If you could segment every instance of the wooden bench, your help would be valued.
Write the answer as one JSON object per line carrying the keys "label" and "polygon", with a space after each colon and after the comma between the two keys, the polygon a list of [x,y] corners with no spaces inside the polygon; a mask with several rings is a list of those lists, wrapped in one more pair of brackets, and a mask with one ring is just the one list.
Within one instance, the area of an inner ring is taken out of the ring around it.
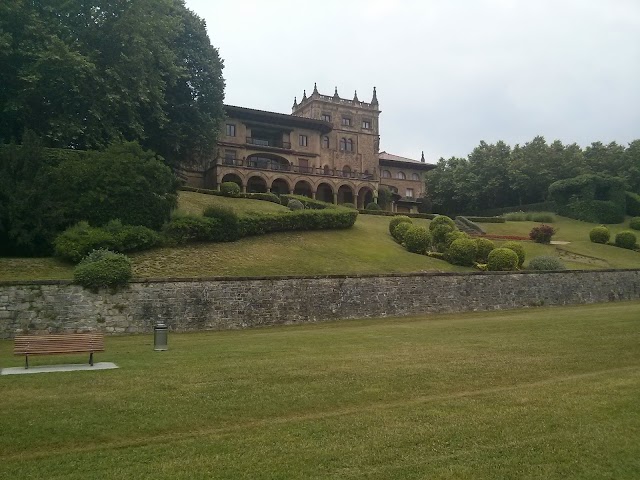
{"label": "wooden bench", "polygon": [[28,359],[29,355],[50,355],[57,354],[90,353],[89,364],[93,367],[93,356],[94,352],[104,352],[104,337],[102,333],[67,333],[69,334],[31,335],[16,336],[14,340],[14,355],[25,355],[25,369],[29,368]]}

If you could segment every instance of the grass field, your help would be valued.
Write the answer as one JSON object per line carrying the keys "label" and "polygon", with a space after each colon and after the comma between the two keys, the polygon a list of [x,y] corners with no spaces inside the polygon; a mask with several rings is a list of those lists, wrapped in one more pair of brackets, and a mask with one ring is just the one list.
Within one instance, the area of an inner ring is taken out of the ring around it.
{"label": "grass field", "polygon": [[[134,275],[139,278],[171,277],[302,275],[401,273],[428,271],[468,271],[472,269],[453,266],[447,262],[409,253],[393,241],[388,232],[389,218],[360,214],[354,227],[347,230],[281,233],[243,239],[232,243],[190,244],[182,247],[157,249],[132,255]],[[551,255],[560,257],[569,269],[640,268],[640,253],[605,245],[594,244],[589,241],[588,234],[593,224],[556,216],[554,226],[558,231],[553,240],[571,242],[566,245],[542,245],[531,242],[523,242],[527,254],[526,267],[530,258],[540,255]],[[38,259],[0,258],[0,280],[71,279],[73,270],[71,266],[51,258]],[[237,199],[180,191],[179,206],[181,211],[199,214],[209,205],[223,205],[232,208],[239,214],[253,212],[286,211],[285,207],[269,202],[244,199]],[[535,222],[508,222],[503,224],[481,224],[488,233],[527,236]],[[628,228],[628,221],[623,224],[610,226],[613,234]],[[417,219],[413,223],[427,225],[429,221]]]}
{"label": "grass field", "polygon": [[[170,334],[170,351],[153,353],[151,336],[108,337],[106,349],[96,360],[117,362],[119,370],[0,377],[0,478],[93,479],[149,478],[160,479],[357,479],[531,479],[638,479],[640,473],[640,302],[561,308],[540,308],[506,312],[338,322],[322,324],[194,334]],[[11,356],[11,341],[0,341],[0,366],[21,366],[22,359]],[[33,364],[85,361],[83,357],[34,357]]]}

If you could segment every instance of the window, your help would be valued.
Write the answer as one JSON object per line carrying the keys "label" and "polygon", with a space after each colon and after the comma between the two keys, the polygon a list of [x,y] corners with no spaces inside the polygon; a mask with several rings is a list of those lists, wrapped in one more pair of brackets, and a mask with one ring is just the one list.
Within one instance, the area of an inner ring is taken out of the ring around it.
{"label": "window", "polygon": [[322,147],[325,148],[329,148],[330,146],[329,137],[327,136],[323,136],[322,139]]}
{"label": "window", "polygon": [[396,174],[396,178],[401,180],[405,180],[406,178],[406,176],[404,172],[400,171]]}
{"label": "window", "polygon": [[351,126],[351,118],[349,117],[342,117],[342,125],[345,126]]}
{"label": "window", "polygon": [[347,139],[346,142],[346,151],[348,152],[352,152],[353,150],[353,140],[351,139]]}
{"label": "window", "polygon": [[226,135],[229,136],[235,137],[236,135],[236,128],[235,124],[226,124]]}
{"label": "window", "polygon": [[298,159],[299,168],[299,172],[302,173],[310,173],[311,169],[309,166],[309,161],[306,159]]}
{"label": "window", "polygon": [[299,146],[303,146],[306,147],[308,146],[308,136],[306,135],[299,135]]}
{"label": "window", "polygon": [[386,170],[383,170],[382,173],[382,178],[391,178],[391,174],[390,171]]}
{"label": "window", "polygon": [[371,121],[367,119],[366,119],[362,121],[362,128],[365,129],[371,129]]}
{"label": "window", "polygon": [[346,149],[346,140],[345,138],[341,138],[340,141],[340,149],[341,151],[345,151]]}
{"label": "window", "polygon": [[411,179],[415,181],[419,181],[420,180],[420,176],[416,173],[412,173],[411,178]]}
{"label": "window", "polygon": [[225,149],[224,154],[224,164],[227,165],[233,165],[235,164],[236,156],[236,150],[231,150]]}
{"label": "window", "polygon": [[331,171],[330,172],[330,167],[327,165],[325,165],[323,169],[324,173],[324,175],[330,175]]}
{"label": "window", "polygon": [[346,164],[343,168],[342,172],[342,176],[347,178],[351,176],[351,168],[347,165]]}
{"label": "window", "polygon": [[414,189],[411,188],[407,188],[406,190],[406,194],[405,196],[409,198],[413,198],[414,196]]}
{"label": "window", "polygon": [[324,121],[331,122],[331,116],[328,114],[324,114],[324,112],[321,116],[321,119]]}

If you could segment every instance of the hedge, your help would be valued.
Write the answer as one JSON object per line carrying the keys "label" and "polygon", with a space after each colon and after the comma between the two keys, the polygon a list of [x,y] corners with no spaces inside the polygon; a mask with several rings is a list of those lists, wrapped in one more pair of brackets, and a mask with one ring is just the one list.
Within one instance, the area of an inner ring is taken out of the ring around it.
{"label": "hedge", "polygon": [[83,259],[74,269],[74,281],[86,288],[93,289],[126,285],[132,276],[132,272],[131,261],[124,255],[104,249],[94,251]]}
{"label": "hedge", "polygon": [[497,216],[490,216],[486,217],[480,216],[464,216],[466,217],[462,217],[472,222],[487,223],[505,223],[506,221],[507,220],[503,217]]}
{"label": "hedge", "polygon": [[634,216],[640,216],[640,195],[632,192],[625,192],[626,207],[626,211],[627,215]]}
{"label": "hedge", "polygon": [[366,210],[360,209],[359,213],[367,215],[390,216],[406,216],[410,218],[418,218],[427,219],[431,220],[438,216],[437,214],[413,213],[401,213],[384,211],[380,211]]}
{"label": "hedge", "polygon": [[483,210],[478,213],[481,215],[495,218],[494,216],[502,215],[506,213],[520,211],[524,212],[535,211],[547,211],[556,212],[557,206],[554,201],[546,201],[548,202],[543,202],[521,205]]}
{"label": "hedge", "polygon": [[475,223],[467,217],[461,216],[457,216],[455,220],[470,229],[481,234],[485,234],[486,233],[483,228]]}
{"label": "hedge", "polygon": [[240,235],[245,236],[259,235],[272,232],[297,231],[327,229],[343,229],[352,227],[357,218],[358,212],[351,209],[327,209],[321,210],[308,209],[279,213],[253,213],[241,216],[238,219]]}

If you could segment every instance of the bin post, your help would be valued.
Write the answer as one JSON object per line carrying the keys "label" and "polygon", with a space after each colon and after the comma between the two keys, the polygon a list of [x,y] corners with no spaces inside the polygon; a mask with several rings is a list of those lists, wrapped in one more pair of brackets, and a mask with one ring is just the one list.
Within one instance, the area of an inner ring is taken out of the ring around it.
{"label": "bin post", "polygon": [[154,351],[166,351],[168,348],[167,344],[168,336],[168,327],[163,323],[159,323],[154,326]]}

